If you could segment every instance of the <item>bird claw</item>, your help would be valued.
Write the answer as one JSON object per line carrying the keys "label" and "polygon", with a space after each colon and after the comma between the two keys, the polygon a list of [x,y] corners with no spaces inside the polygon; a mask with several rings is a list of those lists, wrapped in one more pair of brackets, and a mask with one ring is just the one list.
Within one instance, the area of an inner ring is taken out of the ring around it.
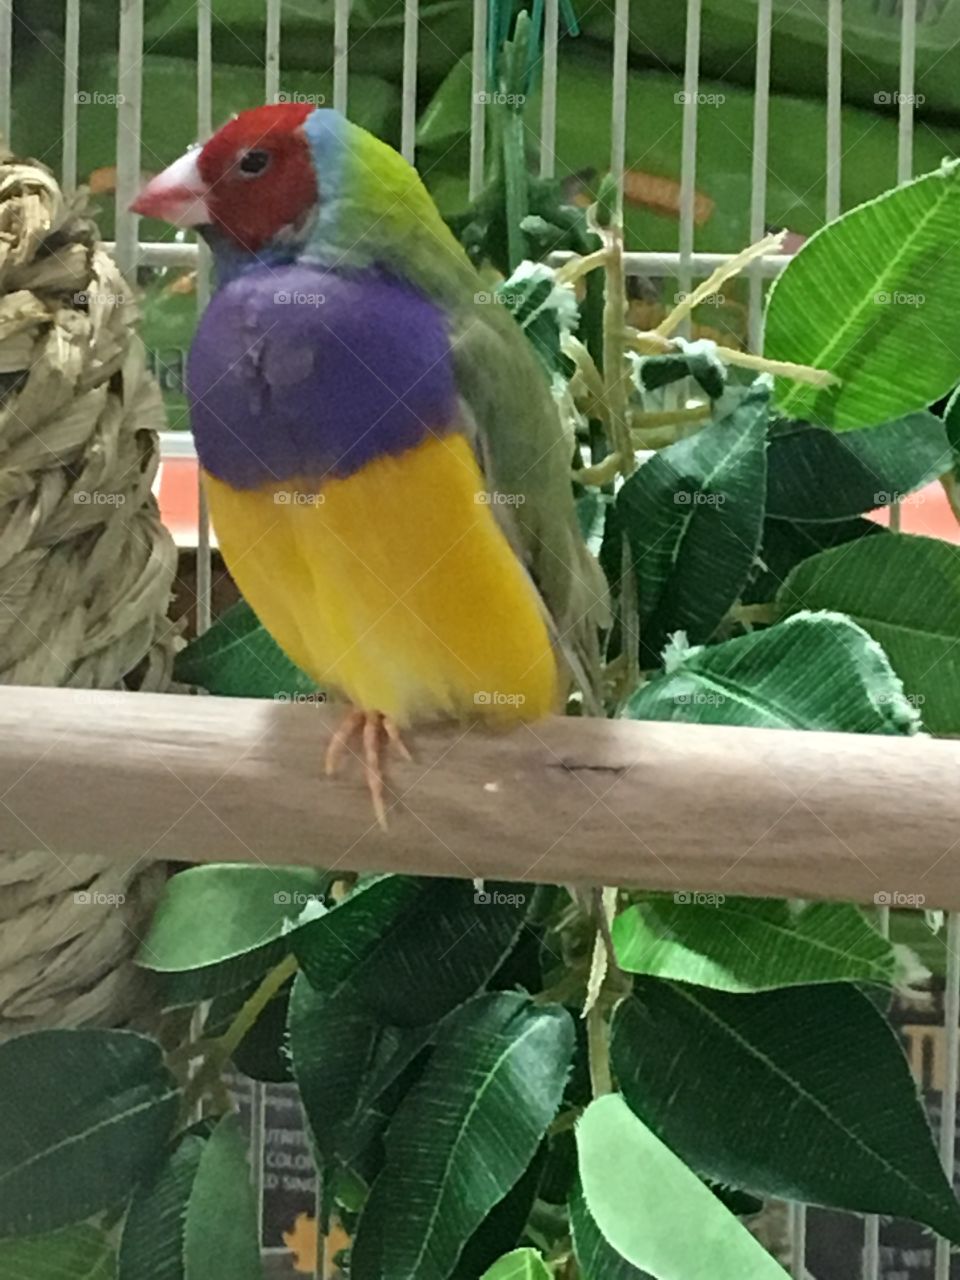
{"label": "bird claw", "polygon": [[396,748],[404,760],[411,761],[412,757],[401,736],[398,727],[391,718],[379,712],[368,712],[354,708],[344,718],[331,739],[326,754],[325,771],[327,776],[333,776],[352,737],[359,732],[361,737],[365,775],[377,822],[382,830],[387,831],[385,795],[386,791],[381,759],[385,737],[387,742]]}

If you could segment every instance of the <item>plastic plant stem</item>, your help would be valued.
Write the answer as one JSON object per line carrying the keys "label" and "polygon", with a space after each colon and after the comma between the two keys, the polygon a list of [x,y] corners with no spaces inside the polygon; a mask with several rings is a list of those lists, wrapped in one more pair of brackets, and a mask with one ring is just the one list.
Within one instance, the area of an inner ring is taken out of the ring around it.
{"label": "plastic plant stem", "polygon": [[627,418],[628,404],[628,375],[625,357],[625,342],[626,295],[623,256],[623,239],[622,224],[615,219],[603,233],[607,251],[605,269],[604,345],[603,370],[607,416],[610,432],[610,441],[619,458],[622,475],[629,476],[637,467]]}
{"label": "plastic plant stem", "polygon": [[270,1002],[299,968],[296,955],[290,954],[265,976],[257,988],[243,1005],[224,1034],[212,1041],[200,1067],[190,1082],[186,1091],[185,1105],[188,1110],[201,1098],[208,1087],[215,1086],[219,1081],[223,1069]]}

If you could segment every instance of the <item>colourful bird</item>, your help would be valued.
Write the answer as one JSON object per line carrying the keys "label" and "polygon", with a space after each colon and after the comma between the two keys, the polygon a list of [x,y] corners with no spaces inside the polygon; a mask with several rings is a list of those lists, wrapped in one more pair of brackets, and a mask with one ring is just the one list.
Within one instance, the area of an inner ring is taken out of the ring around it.
{"label": "colourful bird", "polygon": [[391,148],[330,109],[284,103],[243,112],[147,184],[133,211],[199,230],[213,251],[217,289],[199,324],[187,366],[191,417],[213,524],[228,568],[260,620],[291,659],[323,686],[341,691],[353,705],[326,753],[329,773],[356,732],[361,736],[368,785],[382,826],[385,808],[381,754],[386,739],[404,749],[399,730],[430,719],[500,722],[537,719],[558,708],[574,681],[595,708],[599,670],[597,626],[606,616],[606,586],[577,529],[569,469],[573,449],[536,356],[506,308],[491,303],[471,262],[440,217],[415,170]]}

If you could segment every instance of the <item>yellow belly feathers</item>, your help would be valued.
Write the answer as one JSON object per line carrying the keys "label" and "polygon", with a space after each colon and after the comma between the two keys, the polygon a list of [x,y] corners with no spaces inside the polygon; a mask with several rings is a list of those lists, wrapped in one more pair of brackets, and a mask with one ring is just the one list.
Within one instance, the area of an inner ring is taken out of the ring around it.
{"label": "yellow belly feathers", "polygon": [[282,481],[251,491],[238,491],[208,475],[205,479],[212,519],[227,566],[263,624],[293,661],[324,687],[337,688],[361,709],[382,711],[402,725],[433,718],[535,719],[556,709],[560,693],[557,667],[540,601],[484,497],[485,487],[469,442],[461,435],[433,437],[403,454],[374,461],[348,478],[326,478],[322,483]]}

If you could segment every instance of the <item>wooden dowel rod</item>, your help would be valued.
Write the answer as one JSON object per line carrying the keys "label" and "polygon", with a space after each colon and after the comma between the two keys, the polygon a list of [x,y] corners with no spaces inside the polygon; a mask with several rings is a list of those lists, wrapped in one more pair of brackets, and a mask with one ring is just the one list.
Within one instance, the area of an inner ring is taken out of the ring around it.
{"label": "wooden dowel rod", "polygon": [[359,760],[348,756],[337,780],[323,778],[323,753],[338,712],[332,707],[225,698],[8,687],[0,690],[0,851],[47,849],[66,861],[80,852],[105,855],[125,866],[144,858],[200,862],[249,860],[494,879],[630,885],[674,891],[833,899],[959,909],[960,896],[960,741],[555,718],[498,734],[476,727],[434,727],[409,734],[416,762],[387,761],[394,802],[386,834],[375,826]]}

